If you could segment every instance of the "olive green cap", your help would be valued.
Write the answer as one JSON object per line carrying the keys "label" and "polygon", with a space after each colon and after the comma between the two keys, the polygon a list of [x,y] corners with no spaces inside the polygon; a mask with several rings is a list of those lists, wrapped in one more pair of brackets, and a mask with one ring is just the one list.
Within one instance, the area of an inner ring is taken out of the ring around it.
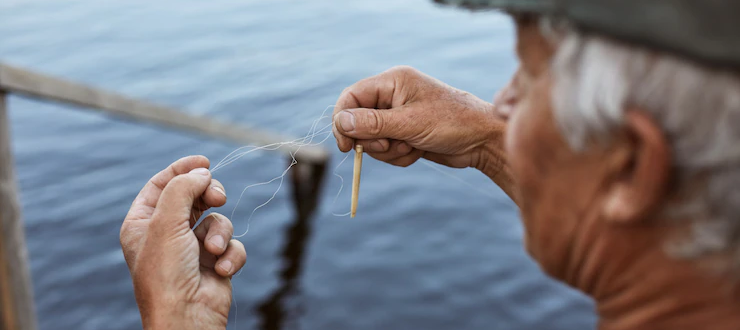
{"label": "olive green cap", "polygon": [[550,15],[566,19],[582,30],[606,35],[629,42],[670,52],[702,62],[710,65],[740,69],[740,0],[434,0],[434,2],[460,6],[474,10],[496,9],[512,12]]}

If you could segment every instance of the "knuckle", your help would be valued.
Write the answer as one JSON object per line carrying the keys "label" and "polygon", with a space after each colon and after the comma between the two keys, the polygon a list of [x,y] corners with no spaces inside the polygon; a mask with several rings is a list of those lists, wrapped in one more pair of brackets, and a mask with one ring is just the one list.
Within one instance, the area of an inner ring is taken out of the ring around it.
{"label": "knuckle", "polygon": [[197,177],[201,174],[189,174],[182,174],[177,176],[172,179],[165,189],[165,190],[169,190],[166,188],[171,186],[170,191],[176,191],[186,192],[189,194],[194,194],[198,187],[199,179],[201,178]]}
{"label": "knuckle", "polygon": [[408,65],[398,65],[393,67],[388,71],[396,74],[400,74],[405,75],[414,74],[416,71],[416,69]]}
{"label": "knuckle", "polygon": [[208,218],[210,218],[209,230],[209,237],[213,235],[220,234],[229,237],[233,234],[233,225],[231,221],[225,216],[219,213],[214,213],[208,214]]}
{"label": "knuckle", "polygon": [[190,181],[187,175],[176,175],[170,182],[167,186],[173,186],[178,187],[190,185]]}
{"label": "knuckle", "polygon": [[357,85],[364,81],[359,82],[354,84],[344,89],[337,100],[334,109],[333,113],[335,114],[341,111],[346,109],[360,106],[359,101],[356,96],[354,92],[357,88]]}
{"label": "knuckle", "polygon": [[191,162],[199,164],[205,164],[202,166],[207,167],[211,166],[210,165],[210,159],[203,155],[189,155],[191,156],[186,156],[180,159]]}
{"label": "knuckle", "polygon": [[420,72],[416,68],[406,65],[401,65],[393,68],[392,71],[393,76],[395,76],[399,82],[403,83],[403,82],[407,83],[411,81],[420,76]]}
{"label": "knuckle", "polygon": [[377,110],[372,110],[367,112],[365,120],[366,127],[368,131],[367,132],[372,135],[377,135],[381,133],[383,124],[382,120],[382,116],[380,116]]}
{"label": "knuckle", "polygon": [[344,111],[343,106],[346,102],[347,98],[349,97],[352,86],[351,86],[344,88],[342,92],[340,94],[337,100],[336,105],[333,112],[335,114],[343,109]]}

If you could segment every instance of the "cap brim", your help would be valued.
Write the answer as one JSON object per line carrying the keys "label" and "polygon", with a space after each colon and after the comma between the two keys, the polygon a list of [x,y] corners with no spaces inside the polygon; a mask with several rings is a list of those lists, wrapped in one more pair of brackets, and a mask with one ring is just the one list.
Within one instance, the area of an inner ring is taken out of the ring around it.
{"label": "cap brim", "polygon": [[740,1],[714,0],[433,0],[437,3],[466,8],[473,10],[501,10],[509,12],[525,12],[543,15],[551,15],[569,20],[576,27],[586,31],[603,34],[625,41],[691,58],[710,65],[740,69],[740,19],[736,18],[740,10]]}
{"label": "cap brim", "polygon": [[553,13],[556,8],[555,2],[552,0],[433,0],[435,3],[465,8],[473,10],[500,10],[516,12],[533,12],[545,14],[546,13]]}

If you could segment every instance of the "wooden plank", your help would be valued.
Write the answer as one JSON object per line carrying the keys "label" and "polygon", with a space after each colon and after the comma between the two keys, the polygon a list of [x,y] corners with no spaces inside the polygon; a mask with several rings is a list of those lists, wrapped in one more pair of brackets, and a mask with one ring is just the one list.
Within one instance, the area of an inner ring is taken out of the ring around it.
{"label": "wooden plank", "polygon": [[[0,63],[0,90],[16,93],[35,98],[73,104],[108,114],[136,121],[154,123],[198,133],[211,137],[235,142],[241,145],[265,145],[293,140],[279,135],[253,129],[247,129],[234,125],[218,122],[208,118],[187,114],[171,108],[156,105],[71,82]],[[328,159],[328,153],[325,149],[315,146],[298,147],[289,145],[283,145],[277,150],[287,153],[296,154],[296,159],[318,163],[322,163]]]}
{"label": "wooden plank", "polygon": [[21,218],[20,207],[15,180],[9,130],[10,126],[6,106],[6,95],[0,90],[0,296],[0,313],[0,326],[5,330],[36,330],[30,272],[28,267],[23,224]]}

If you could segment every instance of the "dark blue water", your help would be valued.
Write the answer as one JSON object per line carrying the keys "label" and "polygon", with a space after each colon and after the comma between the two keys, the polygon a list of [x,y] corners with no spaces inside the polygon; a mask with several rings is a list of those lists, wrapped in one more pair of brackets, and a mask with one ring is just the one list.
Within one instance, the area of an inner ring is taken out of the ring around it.
{"label": "dark blue water", "polygon": [[[511,22],[500,13],[474,14],[434,6],[428,0],[204,1],[3,0],[0,4],[0,60],[223,120],[301,136],[326,106],[334,103],[341,90],[355,81],[402,63],[414,66],[450,84],[488,100],[514,70]],[[348,195],[343,193],[338,204],[331,203],[340,183],[330,174],[325,184],[321,208],[304,243],[303,269],[291,294],[282,299],[284,328],[321,329],[587,329],[595,327],[593,308],[588,300],[545,277],[523,251],[516,208],[494,184],[473,170],[450,170],[455,175],[490,194],[486,195],[423,165],[396,168],[366,159],[359,216],[355,219],[335,217],[330,213],[347,211]],[[40,329],[136,329],[140,326],[129,277],[118,243],[120,223],[136,193],[151,175],[183,155],[204,154],[216,162],[238,146],[145,125],[131,124],[89,112],[10,97],[12,131]],[[260,308],[286,283],[277,276],[284,262],[280,254],[294,214],[287,185],[272,202],[255,214],[249,233],[242,238],[249,256],[245,270],[233,281],[239,319],[230,329],[257,329],[268,317]],[[230,214],[243,187],[279,175],[287,161],[274,153],[252,154],[216,173],[232,199],[220,212]],[[246,215],[275,191],[276,184],[248,191],[233,217],[237,232],[246,230]],[[331,138],[325,146],[335,152],[333,165],[342,159]],[[349,162],[337,170],[346,178],[352,172]]]}

